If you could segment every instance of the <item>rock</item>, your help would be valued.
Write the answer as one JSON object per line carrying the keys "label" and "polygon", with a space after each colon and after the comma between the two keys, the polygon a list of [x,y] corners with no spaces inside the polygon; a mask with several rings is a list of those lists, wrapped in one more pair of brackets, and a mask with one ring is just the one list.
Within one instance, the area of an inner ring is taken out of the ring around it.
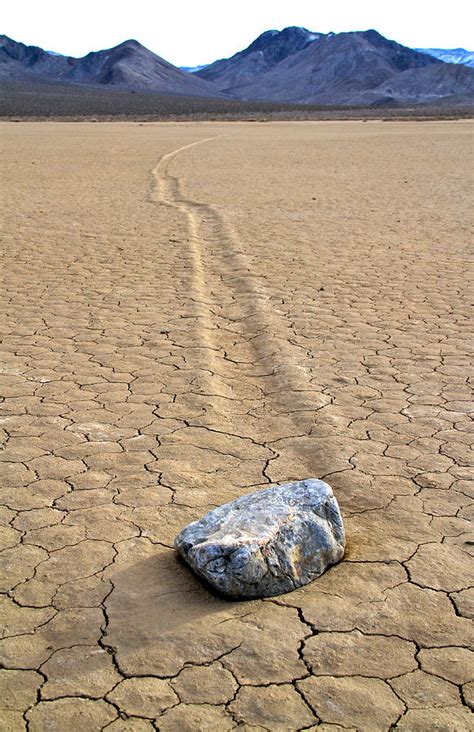
{"label": "rock", "polygon": [[179,554],[198,576],[203,577],[217,592],[232,598],[250,598],[272,596],[288,592],[308,583],[320,575],[330,566],[338,562],[344,554],[345,539],[342,519],[337,502],[329,485],[319,480],[307,480],[285,484],[243,496],[213,510],[201,519],[186,526],[175,539],[175,546]]}

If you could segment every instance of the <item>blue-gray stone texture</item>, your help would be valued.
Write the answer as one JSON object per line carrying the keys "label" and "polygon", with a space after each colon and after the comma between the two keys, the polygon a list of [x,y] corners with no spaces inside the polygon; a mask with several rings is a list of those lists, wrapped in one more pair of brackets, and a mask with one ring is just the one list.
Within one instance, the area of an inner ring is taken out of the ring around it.
{"label": "blue-gray stone texture", "polygon": [[197,575],[205,580],[218,592],[228,597],[246,599],[272,596],[286,593],[306,584],[319,576],[330,566],[340,561],[344,554],[345,538],[343,523],[338,504],[329,485],[320,480],[309,479],[278,486],[246,495],[213,510],[201,519],[186,526],[175,539],[176,550]]}

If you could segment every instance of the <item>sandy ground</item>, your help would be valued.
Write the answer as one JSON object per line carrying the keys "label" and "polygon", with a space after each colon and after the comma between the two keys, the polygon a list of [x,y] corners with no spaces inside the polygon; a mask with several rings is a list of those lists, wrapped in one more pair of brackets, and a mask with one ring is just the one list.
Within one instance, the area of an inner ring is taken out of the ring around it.
{"label": "sandy ground", "polygon": [[[1,129],[5,158],[2,186],[5,263],[1,389],[3,394],[2,508],[1,684],[2,730],[152,730],[357,730],[472,730],[473,683],[472,568],[471,396],[469,385],[468,182],[472,162],[470,125],[465,122],[323,122],[255,124],[3,123]],[[215,505],[268,484],[311,476],[323,478],[333,486],[345,518],[348,540],[346,559],[308,587],[271,600],[235,603],[212,597],[176,559],[171,548],[177,530]]]}

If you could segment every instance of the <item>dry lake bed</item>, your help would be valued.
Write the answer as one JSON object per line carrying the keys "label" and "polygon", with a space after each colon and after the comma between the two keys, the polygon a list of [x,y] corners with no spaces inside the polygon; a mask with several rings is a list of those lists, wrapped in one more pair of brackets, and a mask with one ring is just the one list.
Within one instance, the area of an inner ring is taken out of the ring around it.
{"label": "dry lake bed", "polygon": [[[38,731],[254,730],[462,731],[472,729],[473,681],[472,453],[469,268],[469,178],[473,163],[470,122],[368,122],[268,123],[2,123],[3,173],[2,395],[1,584],[1,729]],[[322,478],[332,486],[344,516],[348,544],[344,560],[307,587],[272,599],[236,603],[212,595],[175,557],[172,540],[183,526],[218,505],[259,488],[308,477]]]}

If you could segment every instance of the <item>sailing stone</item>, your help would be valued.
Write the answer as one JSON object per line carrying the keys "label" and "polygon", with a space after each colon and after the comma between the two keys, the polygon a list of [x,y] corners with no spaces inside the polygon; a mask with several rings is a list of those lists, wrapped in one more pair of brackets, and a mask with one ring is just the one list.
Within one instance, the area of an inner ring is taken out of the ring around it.
{"label": "sailing stone", "polygon": [[278,595],[291,591],[312,581],[343,557],[345,545],[345,533],[338,504],[329,485],[317,479],[308,479],[278,486],[243,496],[213,510],[197,521],[186,526],[175,539],[175,547],[179,554],[195,573],[219,593],[233,599],[246,599]]}

